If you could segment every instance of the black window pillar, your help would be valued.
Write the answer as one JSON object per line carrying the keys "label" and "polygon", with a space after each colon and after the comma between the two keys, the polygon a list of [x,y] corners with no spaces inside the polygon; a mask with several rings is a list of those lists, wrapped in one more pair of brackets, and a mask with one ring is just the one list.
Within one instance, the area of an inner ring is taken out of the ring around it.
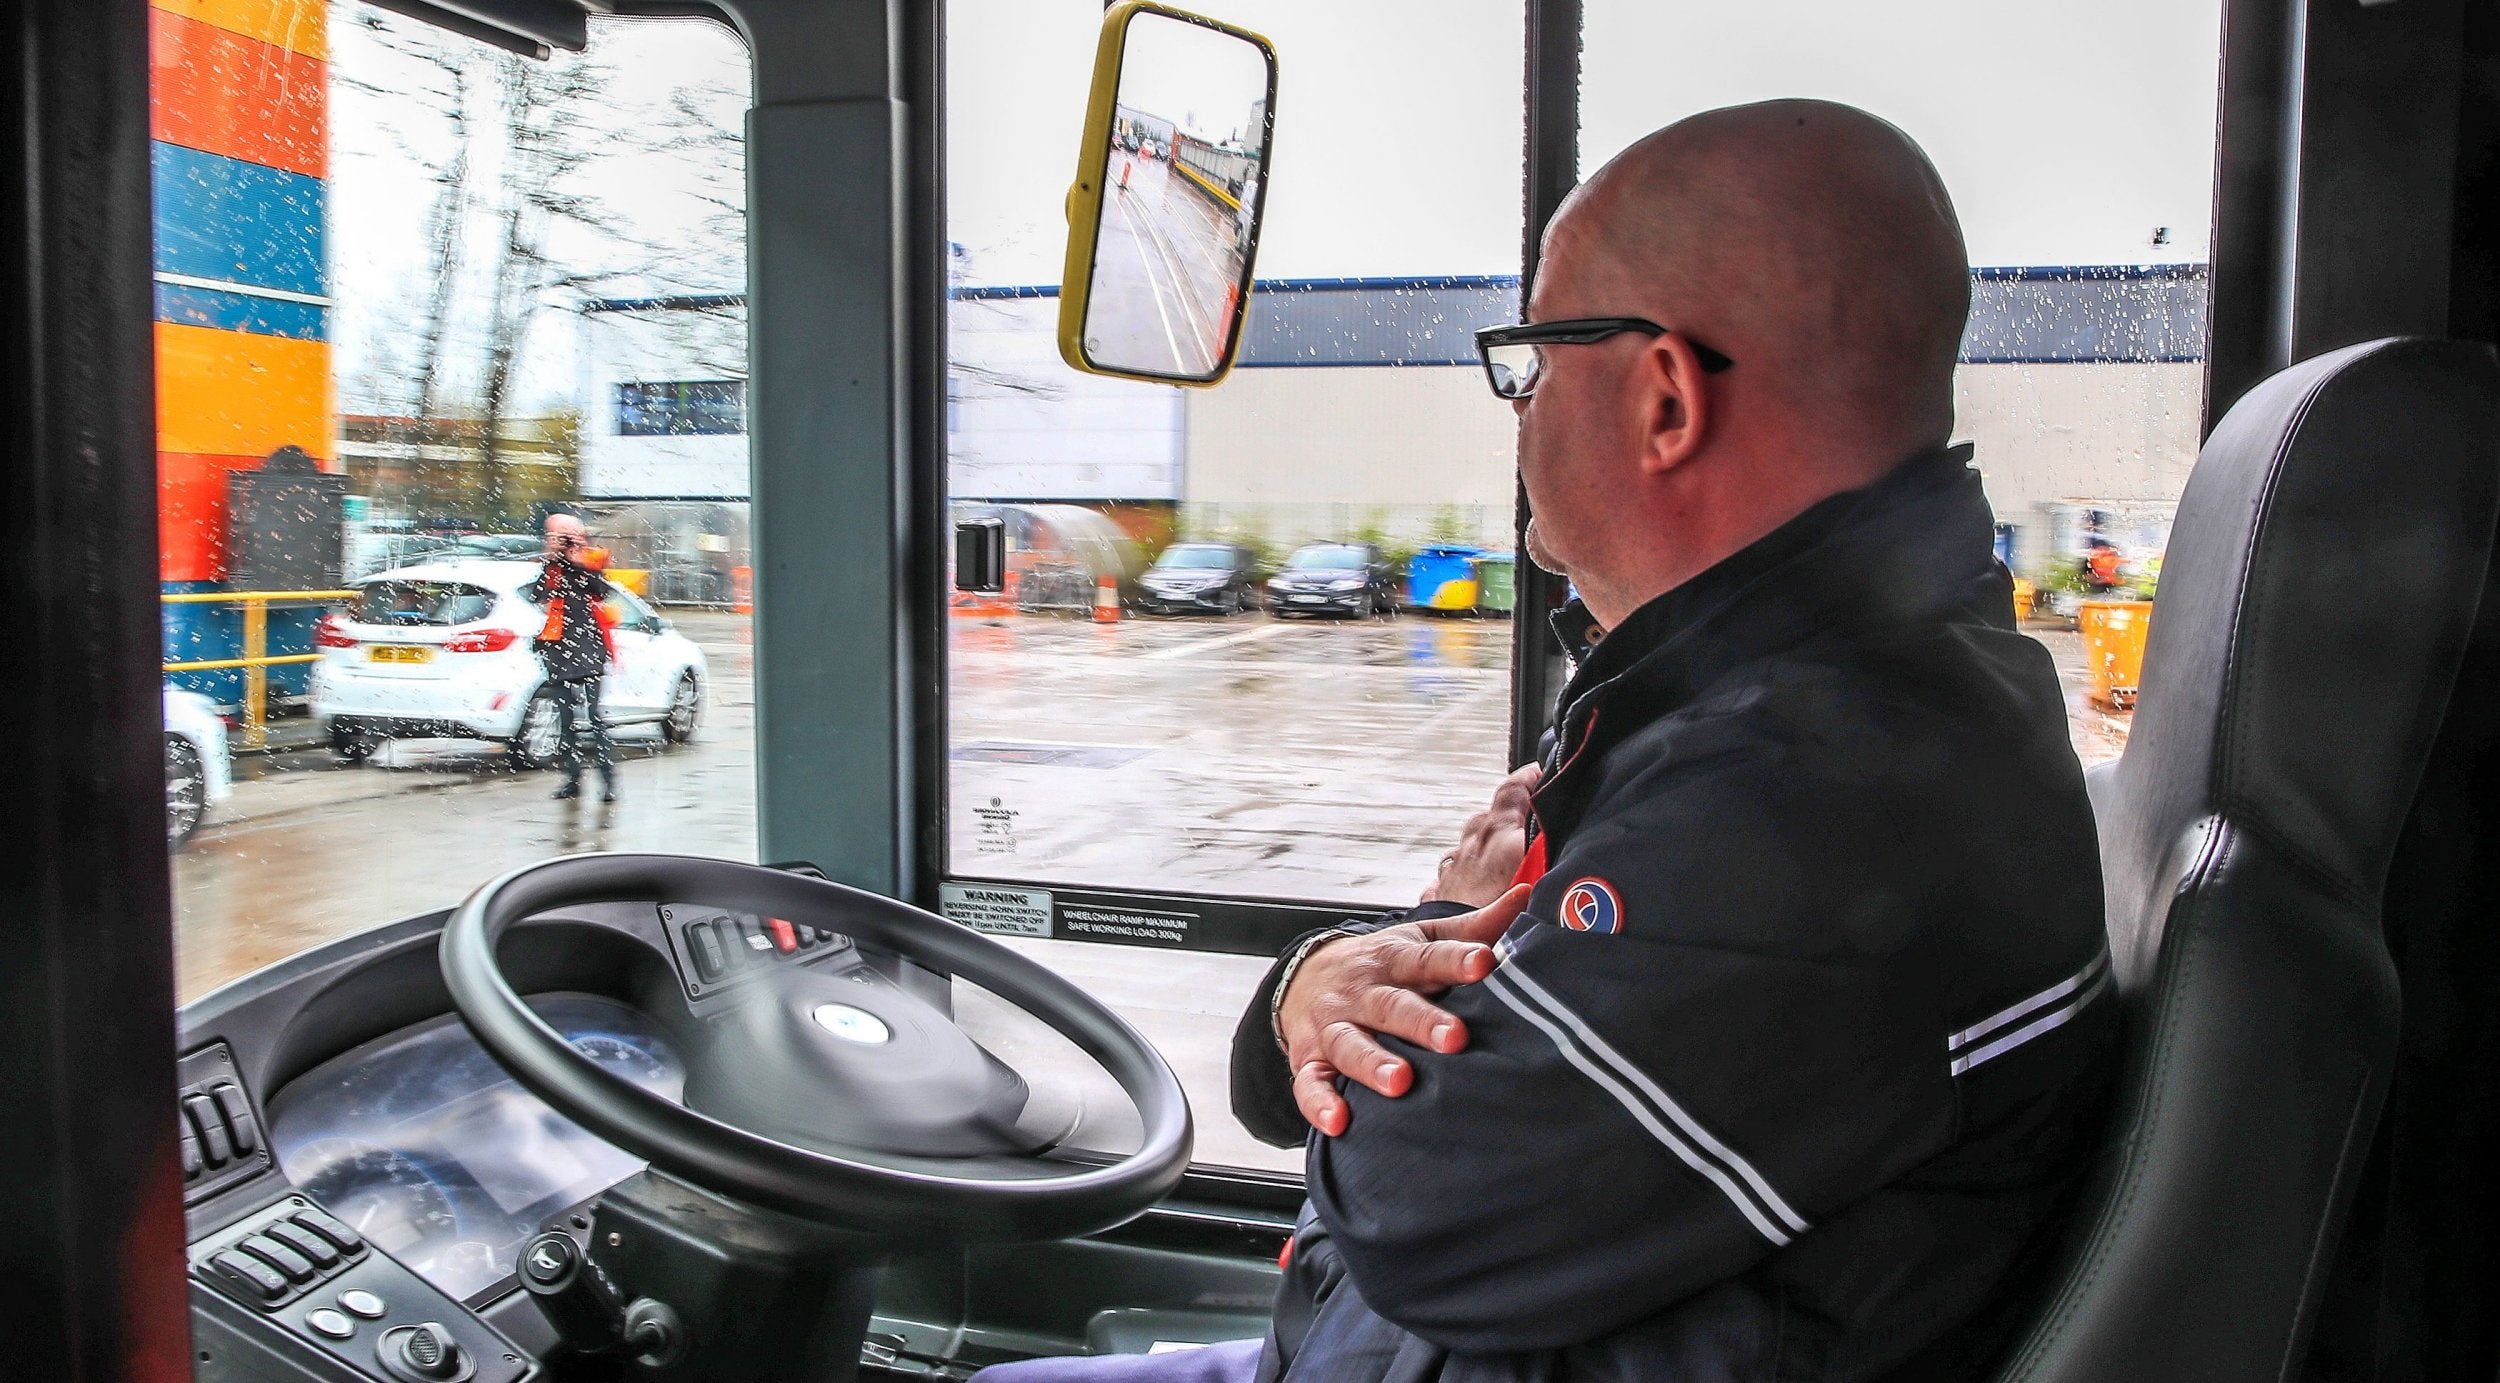
{"label": "black window pillar", "polygon": [[[1526,99],[1521,317],[1539,261],[1543,231],[1577,182],[1582,0],[1528,0],[1526,10],[1525,77]],[[1517,544],[1510,764],[1532,762],[1566,673],[1563,652],[1547,621],[1547,613],[1564,600],[1565,579],[1538,567],[1527,553],[1525,535],[1530,509],[1523,486],[1515,495]]]}
{"label": "black window pillar", "polygon": [[0,1101],[11,1135],[0,1140],[0,1273],[10,1285],[0,1316],[0,1376],[70,1383],[190,1376],[182,1196],[175,1144],[172,904],[165,845],[152,346],[148,13],[144,0],[23,0],[1,11],[0,118],[0,339],[0,581],[9,605],[7,790],[0,792]]}
{"label": "black window pillar", "polygon": [[2464,0],[2228,0],[2225,11],[2217,150],[2206,405],[2207,427],[2255,383],[2291,363],[2355,342],[2391,335],[2447,333]]}

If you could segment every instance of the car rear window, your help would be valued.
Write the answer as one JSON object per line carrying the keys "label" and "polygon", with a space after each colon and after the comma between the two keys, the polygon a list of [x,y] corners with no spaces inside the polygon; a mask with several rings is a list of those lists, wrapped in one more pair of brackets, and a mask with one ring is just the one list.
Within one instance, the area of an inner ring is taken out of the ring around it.
{"label": "car rear window", "polygon": [[491,591],[469,584],[442,581],[396,580],[367,583],[353,606],[352,618],[361,623],[407,627],[460,625],[484,619],[493,611],[497,599]]}

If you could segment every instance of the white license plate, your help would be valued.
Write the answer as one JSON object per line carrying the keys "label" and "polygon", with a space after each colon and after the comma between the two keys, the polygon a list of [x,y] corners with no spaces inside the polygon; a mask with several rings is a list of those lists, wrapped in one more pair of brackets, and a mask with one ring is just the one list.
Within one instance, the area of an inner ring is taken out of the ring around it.
{"label": "white license plate", "polygon": [[376,663],[421,664],[429,663],[433,656],[433,649],[422,646],[390,645],[375,645],[369,649],[369,661]]}
{"label": "white license plate", "polygon": [[1328,598],[1321,595],[1294,595],[1289,597],[1291,601],[1302,603],[1321,603]]}

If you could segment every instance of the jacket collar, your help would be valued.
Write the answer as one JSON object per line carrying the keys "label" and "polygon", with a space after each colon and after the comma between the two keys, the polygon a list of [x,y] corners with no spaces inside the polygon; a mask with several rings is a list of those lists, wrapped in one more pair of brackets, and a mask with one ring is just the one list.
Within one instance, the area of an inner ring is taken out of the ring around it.
{"label": "jacket collar", "polygon": [[1625,680],[1650,684],[1678,700],[1721,668],[1786,647],[1835,627],[1875,628],[1911,619],[1965,618],[2011,627],[2010,581],[1993,556],[1993,521],[1978,474],[1968,466],[1974,450],[1966,444],[1917,455],[1870,486],[1830,497],[1689,581],[1647,602],[1590,646],[1595,622],[1577,599],[1553,614],[1554,627],[1565,648],[1586,651],[1562,699],[1564,723],[1597,690]]}

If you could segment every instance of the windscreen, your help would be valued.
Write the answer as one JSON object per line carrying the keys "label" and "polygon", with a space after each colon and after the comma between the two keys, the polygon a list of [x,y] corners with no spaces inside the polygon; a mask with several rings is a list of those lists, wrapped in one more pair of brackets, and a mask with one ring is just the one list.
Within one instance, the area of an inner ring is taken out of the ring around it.
{"label": "windscreen", "polygon": [[[226,729],[168,743],[179,773],[168,800],[180,998],[187,1000],[305,948],[450,905],[499,872],[560,852],[649,848],[755,858],[744,316],[746,51],[724,24],[593,18],[586,51],[529,59],[378,6],[308,0],[206,5],[155,0],[151,9],[156,351],[164,681],[214,703]],[[554,553],[544,530],[554,515],[580,525],[567,560],[637,600],[611,628],[575,609],[568,664],[532,652],[549,613],[516,593]],[[556,678],[587,689],[568,733]],[[268,542],[252,517],[289,516]],[[586,788],[559,800],[569,770]]]}
{"label": "windscreen", "polygon": [[[1411,905],[1467,815],[1483,806],[1508,767],[1515,490],[1511,411],[1486,391],[1470,332],[1516,315],[1520,279],[1524,6],[1517,0],[1232,0],[1207,12],[1270,39],[1280,62],[1271,169],[1238,366],[1218,388],[1187,389],[1074,374],[1059,363],[1055,334],[1068,183],[1078,155],[1099,7],[953,0],[946,9],[950,266],[948,488],[957,513],[1006,521],[1009,591],[960,601],[949,618],[947,870],[949,914],[996,932],[1113,1004],[1170,1058],[1192,1099],[1201,1162],[1295,1171],[1302,1155],[1254,1142],[1229,1115],[1228,1043],[1268,958],[1210,946],[1204,907],[1163,895],[1224,895],[1375,909]],[[1169,109],[1130,111],[1128,208],[1146,207],[1235,112],[1175,99]],[[1252,581],[1210,585],[1147,573],[1231,568],[1240,549]],[[1152,217],[1129,255],[1160,253]],[[1482,558],[1431,559],[1425,550],[1455,546]],[[1304,581],[1314,568],[1366,579]]]}
{"label": "windscreen", "polygon": [[1956,375],[1954,440],[1970,443],[1995,517],[1998,555],[2014,577],[2020,626],[2052,653],[2067,689],[2072,742],[2086,766],[2114,758],[2124,749],[2172,519],[2201,442],[2222,11],[2218,0],[2106,0],[2085,4],[1931,0],[1875,6],[1808,0],[1712,5],[1589,0],[1584,10],[1579,154],[1585,174],[1657,126],[1714,107],[1799,95],[1851,102],[1901,127],[1932,159],[1959,213],[1971,269],[1970,315]]}

